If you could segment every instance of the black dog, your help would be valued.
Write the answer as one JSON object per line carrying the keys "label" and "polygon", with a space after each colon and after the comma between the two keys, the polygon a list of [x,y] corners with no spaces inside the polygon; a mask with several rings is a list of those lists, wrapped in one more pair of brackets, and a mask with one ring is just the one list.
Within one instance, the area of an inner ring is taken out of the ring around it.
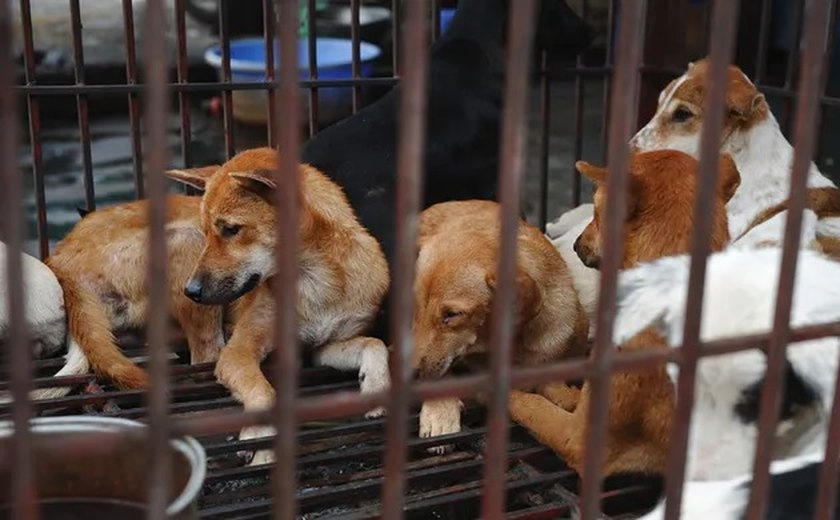
{"label": "black dog", "polygon": [[[451,25],[431,49],[429,69],[425,166],[424,208],[442,201],[472,199],[496,199],[503,89],[505,78],[504,64],[508,6],[514,0],[461,0]],[[329,176],[344,189],[360,220],[379,241],[391,266],[395,247],[396,151],[400,89],[399,85],[382,98],[350,117],[318,133],[303,146],[301,160],[314,166]],[[547,50],[553,59],[571,59],[592,41],[591,29],[561,0],[541,0],[534,43]],[[388,341],[386,300],[374,334]]]}

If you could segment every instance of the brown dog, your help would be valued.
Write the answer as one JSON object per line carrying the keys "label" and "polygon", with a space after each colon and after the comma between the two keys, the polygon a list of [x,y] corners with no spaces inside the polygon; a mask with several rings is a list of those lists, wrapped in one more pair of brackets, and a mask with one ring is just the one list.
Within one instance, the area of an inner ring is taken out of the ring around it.
{"label": "brown dog", "polygon": [[[688,251],[693,229],[693,214],[698,162],[686,153],[672,150],[662,150],[631,155],[629,174],[625,221],[625,241],[622,267],[627,269],[638,263]],[[575,242],[574,248],[583,263],[589,267],[597,268],[600,262],[602,247],[601,230],[607,205],[606,187],[608,170],[578,160],[575,167],[596,184],[593,219]],[[722,223],[726,222],[726,203],[734,194],[740,183],[740,177],[733,161],[728,155],[722,155],[719,163],[718,196],[712,209],[714,213],[713,243],[724,245],[729,241],[728,229]]]}
{"label": "brown dog", "polygon": [[[633,155],[631,161],[628,211],[625,223],[625,242],[622,268],[630,268],[640,262],[687,252],[693,227],[692,215],[697,177],[697,161],[680,151],[659,151]],[[604,475],[633,474],[663,474],[665,467],[674,403],[674,387],[663,365],[654,369],[631,373],[623,372],[611,375]],[[541,395],[519,391],[511,392],[509,400],[511,417],[530,431],[542,442],[550,447],[574,469],[581,474],[587,435],[586,422],[590,405],[590,385],[587,381],[580,391],[562,385],[548,385]],[[578,169],[597,184],[595,199],[595,218],[580,237],[576,249],[585,263],[598,266],[601,250],[601,218],[606,204],[605,192],[608,181],[606,170],[579,161]],[[720,163],[719,188],[713,209],[714,218],[711,246],[713,251],[722,250],[729,242],[728,224],[725,206],[739,184],[739,174],[730,158],[723,156]],[[668,348],[663,338],[649,328],[618,347],[622,351]]]}
{"label": "brown dog", "polygon": [[[146,201],[136,201],[97,210],[84,217],[59,244],[53,254],[46,262],[55,274],[63,289],[68,325],[68,362],[57,375],[70,375],[86,373],[89,366],[97,373],[124,389],[145,388],[149,382],[147,373],[124,356],[117,345],[112,331],[143,328],[149,308],[147,276],[148,230],[148,205]],[[202,249],[204,240],[198,216],[200,199],[196,197],[172,196],[168,198],[168,216],[166,227],[168,262],[169,309],[172,317],[179,325],[187,339],[193,363],[215,361],[224,342],[221,307],[197,305],[184,296],[182,289]],[[67,393],[68,387],[35,391],[33,398],[57,397]]]}
{"label": "brown dog", "polygon": [[[415,297],[414,338],[414,367],[421,378],[437,378],[443,376],[455,362],[469,355],[486,353],[489,339],[489,316],[496,283],[499,242],[499,204],[488,201],[457,201],[437,204],[425,210],[420,217]],[[564,262],[558,252],[538,229],[522,222],[518,231],[517,286],[515,317],[514,362],[520,364],[538,364],[585,353],[588,331],[588,319],[579,302]],[[456,399],[423,402],[420,418],[420,435],[426,438],[460,431],[460,401]]]}
{"label": "brown dog", "polygon": [[[267,409],[274,401],[274,391],[260,369],[260,362],[275,346],[272,341],[275,308],[270,283],[275,270],[276,214],[273,204],[275,186],[273,173],[277,167],[277,153],[268,147],[241,152],[223,165],[189,170],[172,170],[167,173],[172,178],[204,190],[200,215],[206,243],[192,274],[182,290],[197,302],[208,304],[232,304],[233,333],[217,362],[216,376],[248,410]],[[316,363],[344,370],[358,370],[362,393],[383,391],[389,387],[388,351],[380,340],[363,335],[372,323],[389,283],[387,263],[379,245],[360,224],[341,189],[316,169],[302,164],[299,169],[300,209],[299,217],[300,249],[300,271],[297,307],[300,342],[314,350]],[[272,433],[270,428],[256,427],[243,430],[241,439],[258,437]],[[273,453],[262,451],[251,462],[257,464],[273,461]],[[383,409],[369,411],[368,416],[382,415]]]}

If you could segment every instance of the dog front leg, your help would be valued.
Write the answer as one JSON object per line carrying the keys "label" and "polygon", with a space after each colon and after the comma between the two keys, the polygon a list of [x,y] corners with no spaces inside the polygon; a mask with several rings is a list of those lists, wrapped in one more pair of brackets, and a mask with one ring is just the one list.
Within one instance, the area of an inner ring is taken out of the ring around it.
{"label": "dog front leg", "polygon": [[223,318],[222,308],[218,306],[197,305],[191,302],[178,302],[176,314],[180,327],[186,337],[190,352],[190,364],[216,362],[219,358],[221,350],[225,343],[222,316]]}
{"label": "dog front leg", "polygon": [[569,384],[561,383],[548,383],[540,386],[536,393],[540,394],[545,397],[554,404],[559,406],[569,412],[573,412],[576,408],[581,397],[581,389],[567,385]]}
{"label": "dog front leg", "polygon": [[[219,382],[229,389],[235,398],[242,403],[245,411],[258,411],[270,408],[274,402],[275,392],[263,374],[260,368],[260,363],[263,357],[263,349],[258,341],[253,342],[235,334],[230,344],[222,350],[217,363],[215,373]],[[252,426],[241,429],[239,440],[245,440],[270,436],[275,434],[274,428],[267,426]],[[274,461],[274,453],[270,450],[258,450],[253,457],[249,465],[267,464]]]}
{"label": "dog front leg", "polygon": [[[315,354],[315,365],[326,366],[340,370],[358,370],[358,374],[361,393],[366,394],[386,391],[390,386],[390,379],[387,348],[381,340],[370,337],[356,337],[348,340],[332,343],[319,348]],[[378,407],[365,413],[366,418],[380,417],[385,414],[385,407]]]}
{"label": "dog front leg", "polygon": [[[437,400],[423,401],[419,418],[419,434],[422,439],[461,432],[461,414],[464,405],[458,398],[446,398]],[[428,452],[439,455],[451,451],[453,445],[442,445],[428,448]]]}
{"label": "dog front leg", "polygon": [[541,395],[512,390],[509,396],[509,409],[511,417],[514,421],[527,429],[541,443],[549,447],[556,453],[572,468],[579,472],[583,458],[583,445],[581,438],[585,422],[578,419],[586,414],[578,413],[586,407],[579,405],[576,413],[569,413],[553,403]]}

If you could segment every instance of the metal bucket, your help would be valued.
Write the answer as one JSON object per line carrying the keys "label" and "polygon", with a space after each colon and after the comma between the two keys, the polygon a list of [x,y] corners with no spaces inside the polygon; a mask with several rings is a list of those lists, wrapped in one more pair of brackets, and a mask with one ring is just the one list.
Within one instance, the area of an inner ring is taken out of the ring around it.
{"label": "metal bucket", "polygon": [[[35,418],[30,423],[34,440],[34,474],[41,519],[52,520],[119,518],[125,520],[145,518],[149,463],[147,442],[141,438],[124,435],[126,431],[147,428],[143,424],[125,419],[85,416]],[[166,516],[174,520],[197,518],[196,499],[202,487],[206,471],[206,455],[200,444],[190,436],[171,440],[170,501]],[[95,449],[80,456],[70,451],[57,458],[51,449],[49,455],[38,448],[68,436],[76,436],[88,432],[112,434],[119,437],[118,442],[105,442],[100,449]],[[11,518],[10,496],[14,471],[0,473],[0,519]],[[10,443],[14,429],[12,422],[4,421],[0,423],[0,444]]]}

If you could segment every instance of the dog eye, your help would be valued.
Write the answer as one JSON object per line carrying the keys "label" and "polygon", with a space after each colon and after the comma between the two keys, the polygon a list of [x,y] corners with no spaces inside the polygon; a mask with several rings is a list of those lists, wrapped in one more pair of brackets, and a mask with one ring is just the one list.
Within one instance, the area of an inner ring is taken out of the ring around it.
{"label": "dog eye", "polygon": [[463,313],[450,309],[445,309],[442,314],[442,320],[444,324],[448,324],[455,318],[461,315]]}
{"label": "dog eye", "polygon": [[682,107],[676,109],[671,117],[674,122],[684,122],[693,117],[693,113],[686,109]]}
{"label": "dog eye", "polygon": [[237,235],[241,229],[241,225],[222,225],[221,228],[221,235],[224,237],[231,237]]}

